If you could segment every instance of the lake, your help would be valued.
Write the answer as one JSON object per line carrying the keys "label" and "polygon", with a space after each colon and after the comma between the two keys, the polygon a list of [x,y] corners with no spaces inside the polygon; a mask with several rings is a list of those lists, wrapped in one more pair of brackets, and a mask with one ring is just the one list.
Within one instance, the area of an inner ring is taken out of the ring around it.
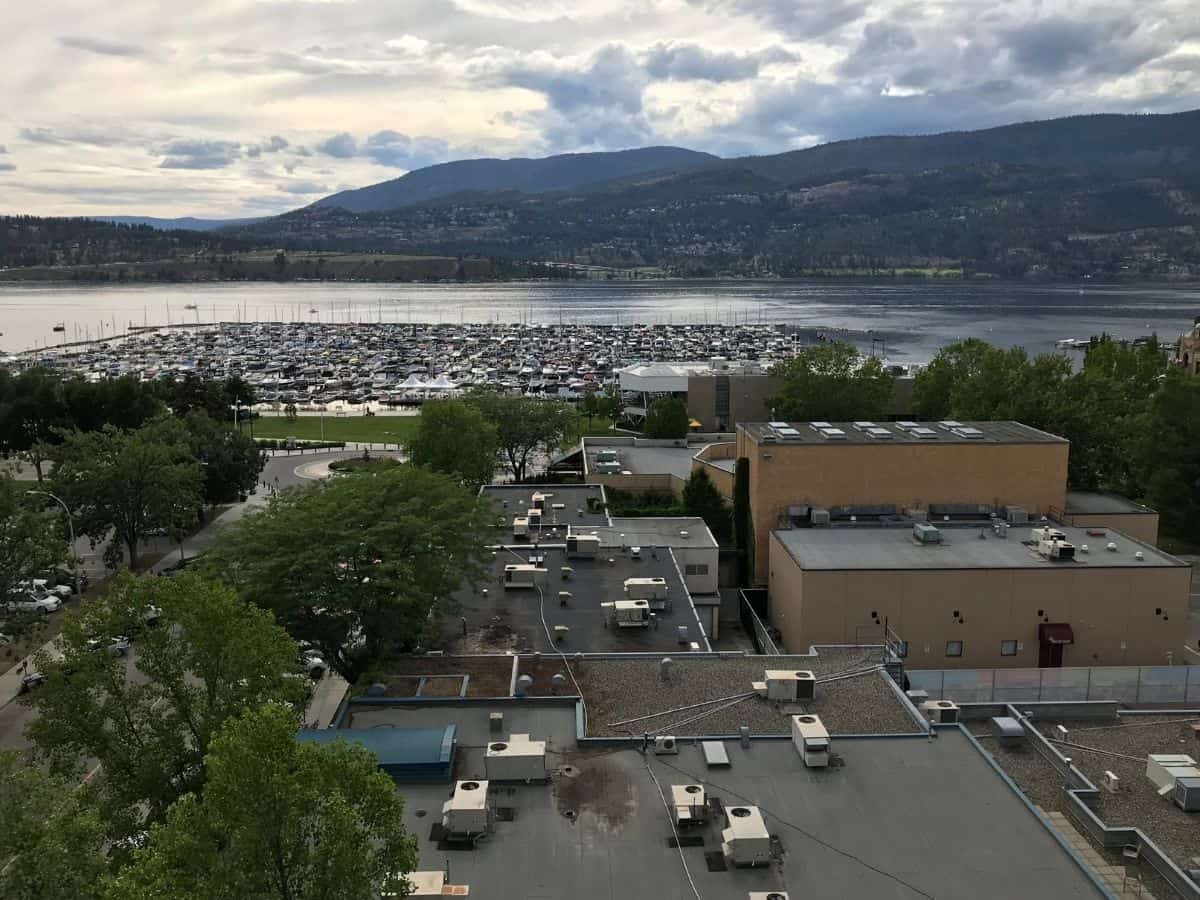
{"label": "lake", "polygon": [[[972,335],[1002,346],[1023,345],[1034,353],[1053,349],[1055,340],[1087,337],[1105,331],[1123,339],[1155,333],[1170,342],[1200,314],[1200,285],[1036,285],[993,283],[671,281],[619,283],[592,282],[564,284],[530,283],[444,285],[311,283],[102,286],[0,284],[0,346],[10,351],[120,333],[131,325],[226,321],[553,322],[626,323],[785,323],[824,331],[869,351],[873,340],[882,341],[887,358],[894,362],[924,362],[945,344]],[[59,334],[51,329],[60,322],[66,329]]]}

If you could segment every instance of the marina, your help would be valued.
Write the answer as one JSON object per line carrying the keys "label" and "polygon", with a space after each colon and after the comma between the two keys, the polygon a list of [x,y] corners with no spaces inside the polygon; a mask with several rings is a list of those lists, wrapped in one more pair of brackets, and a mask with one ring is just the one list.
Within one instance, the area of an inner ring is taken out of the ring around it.
{"label": "marina", "polygon": [[754,363],[764,368],[794,354],[797,348],[825,339],[825,334],[803,332],[781,325],[629,325],[404,324],[224,323],[217,326],[150,330],[107,342],[39,351],[22,359],[93,380],[131,375],[145,381],[194,376],[208,379],[241,376],[254,387],[258,403],[313,407],[335,405],[407,406],[477,387],[569,401],[616,383],[618,369],[636,362],[695,361]]}

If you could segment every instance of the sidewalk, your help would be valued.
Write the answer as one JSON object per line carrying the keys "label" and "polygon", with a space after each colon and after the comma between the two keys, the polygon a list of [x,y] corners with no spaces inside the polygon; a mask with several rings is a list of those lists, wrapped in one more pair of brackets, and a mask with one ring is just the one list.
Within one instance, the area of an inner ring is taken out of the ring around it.
{"label": "sidewalk", "polygon": [[305,713],[305,723],[310,727],[321,729],[329,728],[336,713],[349,688],[348,683],[335,673],[329,672],[318,683]]}

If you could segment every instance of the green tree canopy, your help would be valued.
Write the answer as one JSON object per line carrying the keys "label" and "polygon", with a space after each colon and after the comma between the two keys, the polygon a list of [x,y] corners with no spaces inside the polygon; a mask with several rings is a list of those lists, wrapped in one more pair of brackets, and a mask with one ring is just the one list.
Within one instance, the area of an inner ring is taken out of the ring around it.
{"label": "green tree canopy", "polygon": [[533,457],[539,452],[548,453],[560,447],[571,433],[577,419],[577,412],[570,406],[561,402],[537,400],[532,398],[479,391],[467,395],[466,401],[480,410],[486,420],[495,424],[501,455],[514,479],[519,482],[526,480]]}
{"label": "green tree canopy", "polygon": [[702,468],[695,468],[683,487],[682,499],[685,509],[689,515],[702,517],[719,542],[726,543],[730,540],[732,533],[731,509],[719,492],[706,471]]}
{"label": "green tree canopy", "polygon": [[794,357],[776,366],[771,373],[781,380],[780,392],[768,400],[775,418],[784,420],[821,421],[871,420],[885,417],[893,399],[893,379],[877,358],[863,356],[851,345],[839,341],[804,348]]}
{"label": "green tree canopy", "polygon": [[0,755],[0,857],[0,896],[12,900],[59,900],[66,897],[82,900],[97,900],[100,896],[100,878],[107,866],[103,851],[105,832],[91,789],[27,764],[17,752],[3,751]]}
{"label": "green tree canopy", "polygon": [[373,753],[343,740],[325,746],[297,741],[295,720],[285,709],[264,705],[226,724],[211,746],[204,763],[209,777],[203,796],[187,795],[173,806],[165,823],[152,828],[147,847],[134,853],[133,861],[119,876],[108,895],[115,900],[193,900],[199,898],[241,900],[374,900],[384,891],[404,889],[403,875],[413,870],[417,862],[416,844],[403,826],[403,802],[390,778],[379,771]]}
{"label": "green tree canopy", "polygon": [[352,683],[390,656],[415,649],[429,637],[438,613],[447,608],[456,589],[481,575],[493,514],[487,505],[447,476],[409,465],[374,468],[275,496],[267,508],[249,515],[224,531],[201,565],[239,590],[246,599],[273,611],[293,636],[317,646],[332,668]]}
{"label": "green tree canopy", "polygon": [[77,532],[99,540],[114,532],[113,549],[126,549],[131,567],[136,566],[138,546],[154,528],[176,530],[194,521],[202,503],[203,474],[187,442],[187,434],[172,420],[158,420],[134,431],[122,431],[110,425],[93,432],[71,431],[51,453],[56,465],[51,488],[74,512]]}
{"label": "green tree canopy", "polygon": [[266,461],[254,440],[235,429],[224,421],[215,420],[203,412],[193,411],[182,420],[183,428],[181,439],[188,444],[194,457],[203,466],[203,502],[212,505],[236,500],[241,493],[248,492],[256,483]]}
{"label": "green tree canopy", "polygon": [[1140,420],[1141,426],[1135,446],[1135,468],[1148,503],[1160,511],[1165,531],[1194,540],[1200,538],[1200,379],[1176,368],[1162,379],[1161,386],[1153,396]]}
{"label": "green tree canopy", "polygon": [[[64,626],[59,661],[44,651],[35,656],[36,667],[48,676],[45,684],[22,699],[38,713],[28,728],[37,753],[63,774],[74,773],[88,760],[102,765],[94,782],[105,800],[106,819],[116,833],[130,830],[142,811],[157,820],[180,795],[202,789],[206,775],[202,762],[215,733],[229,719],[247,706],[273,700],[297,715],[307,697],[308,684],[298,673],[296,645],[265,611],[243,602],[229,588],[191,576],[136,579],[125,573],[102,600],[93,601]],[[106,651],[115,637],[137,635],[136,671],[122,658]],[[158,627],[146,627],[157,612]]]}
{"label": "green tree canopy", "polygon": [[676,397],[660,397],[652,402],[647,411],[643,428],[644,437],[655,439],[678,439],[686,437],[689,431],[690,420],[685,403]]}
{"label": "green tree canopy", "polygon": [[425,404],[422,408],[416,433],[406,446],[411,462],[454,477],[469,487],[476,488],[491,482],[496,469],[499,446],[496,426],[487,420],[479,408],[460,400],[446,400]]}

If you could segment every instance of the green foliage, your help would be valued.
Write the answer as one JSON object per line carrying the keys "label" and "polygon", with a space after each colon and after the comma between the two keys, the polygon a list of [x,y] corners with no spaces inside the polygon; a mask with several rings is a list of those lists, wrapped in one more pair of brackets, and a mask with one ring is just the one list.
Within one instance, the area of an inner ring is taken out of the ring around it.
{"label": "green foliage", "polygon": [[689,431],[690,418],[683,400],[673,397],[660,397],[652,402],[647,410],[643,430],[644,437],[655,439],[680,439],[686,437]]}
{"label": "green foliage", "polygon": [[1145,489],[1145,498],[1150,505],[1159,510],[1165,532],[1195,540],[1200,536],[1200,379],[1174,369],[1161,382],[1161,387],[1153,396],[1144,415],[1137,445],[1137,470]]}
{"label": "green foliage", "polygon": [[688,515],[703,518],[716,539],[723,544],[729,543],[732,533],[732,523],[731,510],[705,470],[697,467],[692,472],[684,486],[682,496],[684,509]]}
{"label": "green foliage", "polygon": [[487,420],[479,408],[460,400],[448,400],[424,404],[417,431],[407,445],[411,462],[454,477],[466,486],[475,488],[491,482],[496,468],[499,445],[496,426]]}
{"label": "green foliage", "polygon": [[228,723],[214,741],[204,763],[209,775],[203,797],[187,796],[173,806],[166,822],[152,829],[147,847],[135,853],[132,864],[119,876],[108,896],[114,900],[191,900],[202,897],[235,900],[373,900],[384,891],[404,890],[403,875],[416,867],[416,843],[403,827],[403,802],[390,778],[378,770],[373,754],[344,740],[327,745],[298,742],[293,717],[278,707],[262,706]]}
{"label": "green foliage", "polygon": [[864,357],[851,345],[839,341],[804,348],[794,357],[775,367],[772,373],[782,381],[779,394],[767,400],[775,418],[784,420],[819,421],[871,420],[885,417],[893,400],[893,378],[875,357]]}
{"label": "green foliage", "polygon": [[236,430],[228,423],[214,419],[202,411],[192,411],[183,420],[184,432],[182,439],[188,444],[195,459],[203,468],[203,498],[205,503],[212,505],[236,500],[240,494],[249,491],[256,483],[265,463],[265,458],[254,440]]}
{"label": "green foliage", "polygon": [[754,537],[750,501],[749,459],[740,456],[735,463],[735,473],[732,523],[734,544],[738,551],[738,583],[742,585],[749,584],[753,571]]}
{"label": "green foliage", "polygon": [[[93,601],[63,627],[60,661],[41,650],[35,657],[36,668],[48,676],[45,684],[22,699],[37,712],[28,729],[38,754],[63,774],[76,773],[81,765],[97,762],[102,766],[94,781],[103,799],[107,822],[115,835],[130,832],[143,811],[152,821],[162,818],[170,804],[186,793],[202,791],[206,775],[203,761],[213,737],[224,723],[246,707],[270,701],[298,716],[308,695],[307,681],[298,673],[296,646],[267,612],[243,602],[228,588],[187,574],[174,578],[136,578],[123,574],[103,600]],[[137,635],[137,668],[131,671],[125,659],[106,651],[114,637]],[[157,608],[158,626],[147,625]]]}
{"label": "green foliage", "polygon": [[99,879],[107,866],[103,852],[104,830],[91,790],[26,763],[18,753],[3,750],[0,754],[0,858],[0,896],[12,900],[57,900],[70,897],[79,900],[99,900]]}
{"label": "green foliage", "polygon": [[516,482],[524,481],[529,473],[529,466],[536,453],[550,453],[559,448],[575,426],[577,414],[573,407],[565,403],[538,400],[526,397],[479,391],[467,395],[466,402],[476,407],[487,421],[495,425],[501,456]]}
{"label": "green foliage", "polygon": [[[0,601],[14,591],[18,583],[27,581],[67,560],[68,549],[57,513],[58,506],[54,505],[52,511],[46,506],[48,498],[37,496],[25,496],[26,486],[4,475],[0,480]],[[9,616],[2,628],[10,636],[25,624],[19,617]]]}
{"label": "green foliage", "polygon": [[99,540],[114,531],[113,549],[126,548],[130,566],[136,566],[139,543],[154,529],[180,530],[195,521],[202,502],[203,476],[187,440],[187,433],[175,420],[160,419],[134,431],[122,431],[110,425],[93,432],[70,431],[51,453],[56,465],[51,487],[74,512],[76,532]]}
{"label": "green foliage", "polygon": [[307,489],[287,491],[275,496],[267,508],[249,515],[224,531],[201,565],[238,589],[246,599],[273,612],[295,638],[314,643],[334,670],[353,683],[369,669],[399,653],[412,651],[428,638],[437,614],[447,607],[456,588],[481,576],[493,514],[481,501],[450,478],[416,466],[402,465],[324,481]]}
{"label": "green foliage", "polygon": [[[606,492],[608,513],[612,516],[633,518],[648,517],[680,517],[688,514],[681,502],[674,494],[668,491],[649,491],[639,492],[608,489]],[[598,512],[604,510],[597,498],[589,498],[589,511]]]}

